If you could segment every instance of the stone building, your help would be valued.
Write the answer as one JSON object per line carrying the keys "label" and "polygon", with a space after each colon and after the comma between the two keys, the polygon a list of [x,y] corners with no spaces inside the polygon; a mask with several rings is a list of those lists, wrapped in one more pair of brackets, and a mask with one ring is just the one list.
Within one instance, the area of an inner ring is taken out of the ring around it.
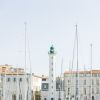
{"label": "stone building", "polygon": [[[74,71],[66,71],[64,74],[64,91],[65,89],[64,98],[67,100],[75,100],[76,92],[76,85],[78,85],[78,89],[77,90],[78,95],[76,96],[78,96],[78,100],[100,100],[100,70],[91,70],[93,71],[89,70],[91,71],[79,71],[78,74],[78,80],[76,80],[76,72]],[[78,81],[78,84],[76,84],[77,82],[75,81]]]}
{"label": "stone building", "polygon": [[30,76],[31,78],[30,74],[26,74],[22,68],[14,68],[13,66],[9,65],[5,64],[7,65],[0,65],[0,100],[24,100],[28,99],[26,100],[31,100],[31,87],[30,82],[31,84],[30,78],[31,80]]}

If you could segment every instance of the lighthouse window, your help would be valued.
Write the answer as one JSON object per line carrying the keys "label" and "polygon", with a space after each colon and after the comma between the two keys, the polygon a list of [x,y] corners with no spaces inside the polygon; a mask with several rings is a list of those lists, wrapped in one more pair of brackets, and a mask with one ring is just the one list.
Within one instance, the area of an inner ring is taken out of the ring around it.
{"label": "lighthouse window", "polygon": [[50,58],[53,59],[53,57]]}

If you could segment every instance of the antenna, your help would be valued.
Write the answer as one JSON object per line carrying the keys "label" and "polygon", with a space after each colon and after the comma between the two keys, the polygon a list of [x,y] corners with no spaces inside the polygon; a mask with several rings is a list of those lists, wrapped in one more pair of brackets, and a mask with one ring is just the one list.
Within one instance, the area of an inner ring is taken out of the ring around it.
{"label": "antenna", "polygon": [[23,23],[25,24],[25,74],[26,72],[26,33],[27,29],[26,31],[27,27],[27,22]]}
{"label": "antenna", "polygon": [[77,60],[76,66],[77,66],[75,75],[77,76],[75,76],[76,78],[75,91],[75,97],[74,95],[75,100],[79,99],[78,98],[79,92],[78,94],[79,89],[78,85],[79,83],[78,79],[79,81],[79,70],[78,65],[79,67],[78,62],[78,36],[77,27],[77,23],[75,26],[76,29],[75,34],[74,44],[73,51],[72,61],[72,65],[70,66],[72,66],[71,71],[71,77],[73,77],[72,74],[74,74],[72,70],[73,70],[74,59],[75,53],[75,47],[77,46],[76,50],[77,48],[76,55],[77,53],[76,57],[77,56],[76,60]]}
{"label": "antenna", "polygon": [[93,45],[91,43],[90,45],[90,61],[91,73],[91,96],[90,94],[91,98],[90,96],[91,100],[92,100],[92,49]]}
{"label": "antenna", "polygon": [[[27,76],[26,71],[26,39],[27,35],[26,37],[27,33],[27,22],[23,23],[25,24],[25,83],[28,84],[26,83],[27,81],[26,79],[27,77],[26,74]],[[25,89],[25,100],[27,99],[27,89]],[[27,84],[25,87],[26,88],[27,88]]]}
{"label": "antenna", "polygon": [[[32,78],[31,77],[32,77],[32,68],[31,67],[30,47],[29,47],[29,40],[27,36],[27,22],[24,23],[25,24],[25,81],[27,82],[26,84],[28,85],[26,87],[28,88],[26,90],[25,92],[27,93],[25,94],[25,100],[27,99],[28,100],[29,98],[31,98],[31,80]],[[26,79],[27,78],[27,74],[26,74],[28,72],[26,71],[26,64],[28,63],[26,62],[26,57],[27,55],[26,55],[26,48],[28,46],[28,54],[29,54],[29,64],[30,64],[30,77],[28,77],[28,80]],[[28,45],[26,45],[27,44],[26,39],[28,41]],[[30,82],[29,81],[30,81]],[[30,83],[30,84],[29,84]],[[30,85],[30,86],[29,85]],[[29,96],[30,95],[30,96]]]}
{"label": "antenna", "polygon": [[78,82],[79,84],[79,74],[78,76],[79,72],[78,69],[79,71],[78,64],[78,37],[77,28],[77,24],[75,25],[76,27],[76,38],[77,50],[77,63],[76,76],[76,89],[75,96],[75,100],[79,99],[78,98],[79,93],[79,89],[78,84],[79,86]]}
{"label": "antenna", "polygon": [[91,44],[90,43],[91,53],[91,59],[90,57],[91,61],[90,64],[91,62],[91,70],[92,68],[92,49],[93,45]]}
{"label": "antenna", "polygon": [[76,25],[76,35],[77,47],[77,73],[78,71],[78,38],[77,27],[77,23]]}
{"label": "antenna", "polygon": [[32,82],[31,84],[32,76],[32,71],[31,62],[30,49],[29,42],[29,38],[27,38],[28,40],[28,48],[29,58],[29,62],[30,66],[29,64],[30,68],[30,77],[29,81],[31,81],[27,83],[30,83],[28,85],[28,89],[30,97],[31,99],[31,86]]}
{"label": "antenna", "polygon": [[62,56],[61,65],[61,78],[63,74],[63,58]]}

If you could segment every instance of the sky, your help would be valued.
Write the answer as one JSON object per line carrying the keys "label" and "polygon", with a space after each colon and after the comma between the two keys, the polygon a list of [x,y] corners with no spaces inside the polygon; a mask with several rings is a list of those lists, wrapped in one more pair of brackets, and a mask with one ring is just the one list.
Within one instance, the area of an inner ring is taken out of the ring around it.
{"label": "sky", "polygon": [[[100,0],[0,0],[0,63],[1,65],[6,64],[8,64],[19,67],[24,68],[25,62],[25,24],[23,23],[27,22],[27,41],[26,46],[27,50],[26,52],[27,66],[27,70],[30,70],[30,65],[32,68],[32,72],[38,74],[43,74],[48,75],[49,65],[49,58],[48,53],[49,49],[52,44],[55,48],[56,54],[56,72],[59,76],[60,73],[62,57],[63,59],[63,72],[69,69],[71,65],[72,60],[74,43],[75,33],[75,26],[77,23],[78,27],[79,49],[79,69],[84,69],[84,65],[86,69],[90,69],[90,46],[91,42],[93,45],[92,54],[93,54],[92,58],[93,62],[92,60],[93,69],[100,69],[100,16]],[[76,59],[74,61],[74,68],[76,68]],[[29,53],[30,50],[30,55]],[[29,59],[30,56],[30,61]],[[75,57],[76,58],[76,54]]]}

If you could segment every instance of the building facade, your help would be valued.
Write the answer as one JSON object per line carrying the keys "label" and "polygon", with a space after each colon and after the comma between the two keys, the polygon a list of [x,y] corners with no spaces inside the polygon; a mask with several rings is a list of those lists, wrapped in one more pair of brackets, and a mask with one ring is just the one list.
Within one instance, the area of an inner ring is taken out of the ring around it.
{"label": "building facade", "polygon": [[[91,70],[93,71],[89,70],[91,71],[79,71],[78,74],[78,92],[77,90],[78,96],[78,100],[100,100],[100,70]],[[71,72],[73,71],[66,71],[64,74],[64,88],[65,92],[64,96],[65,100],[75,100],[74,97],[75,99],[76,85],[76,80],[77,82],[76,77],[76,73],[75,71]]]}
{"label": "building facade", "polygon": [[0,68],[0,100],[31,100],[31,80],[30,76],[31,78],[30,74],[26,74],[23,69],[19,68],[14,68],[10,65],[6,65],[8,64],[4,65],[1,65]]}
{"label": "building facade", "polygon": [[33,74],[32,75],[32,100],[41,100],[41,85],[42,79],[44,76],[45,75],[40,76]]}
{"label": "building facade", "polygon": [[11,65],[6,64],[4,65],[0,65],[0,100],[41,100],[41,85],[42,77],[44,77],[44,75],[39,76],[39,75],[25,73],[24,69],[20,68],[15,68]]}

